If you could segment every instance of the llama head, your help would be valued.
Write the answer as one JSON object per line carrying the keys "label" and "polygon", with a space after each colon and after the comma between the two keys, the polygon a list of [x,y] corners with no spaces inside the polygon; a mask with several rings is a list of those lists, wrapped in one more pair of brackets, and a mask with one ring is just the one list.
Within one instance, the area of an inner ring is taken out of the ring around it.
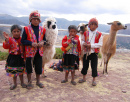
{"label": "llama head", "polygon": [[78,26],[78,31],[81,35],[82,34],[89,29],[87,29],[88,24],[82,23],[81,22]]}
{"label": "llama head", "polygon": [[51,17],[44,20],[46,21],[43,22],[43,26],[46,30],[46,35],[45,35],[47,43],[47,44],[52,45],[54,45],[55,44],[57,39],[58,31],[56,23],[56,19]]}
{"label": "llama head", "polygon": [[55,18],[51,17],[46,19],[45,20],[43,23],[43,27],[45,27],[47,29],[53,30],[57,29],[56,20]]}
{"label": "llama head", "polygon": [[122,29],[126,29],[128,27],[124,25],[120,22],[118,21],[114,21],[110,23],[106,23],[110,25],[111,25],[111,29],[115,30],[116,31]]}

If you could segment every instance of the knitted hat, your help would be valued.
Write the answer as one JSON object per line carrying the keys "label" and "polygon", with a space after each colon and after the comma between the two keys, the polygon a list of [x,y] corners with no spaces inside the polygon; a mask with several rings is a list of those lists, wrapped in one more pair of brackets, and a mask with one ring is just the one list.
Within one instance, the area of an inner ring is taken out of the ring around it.
{"label": "knitted hat", "polygon": [[32,19],[33,18],[39,18],[39,19],[41,23],[41,19],[40,14],[36,9],[36,11],[32,11],[29,16],[29,25],[31,21]]}
{"label": "knitted hat", "polygon": [[97,25],[98,28],[98,20],[95,18],[93,18],[89,20],[88,26],[89,28],[91,24],[94,23]]}

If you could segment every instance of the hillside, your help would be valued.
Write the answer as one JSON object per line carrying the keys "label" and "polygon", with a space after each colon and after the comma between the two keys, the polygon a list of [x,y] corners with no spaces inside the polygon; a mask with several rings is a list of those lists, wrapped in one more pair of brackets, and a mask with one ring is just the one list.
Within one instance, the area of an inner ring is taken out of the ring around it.
{"label": "hillside", "polygon": [[[5,14],[0,14],[0,24],[17,24],[25,26],[29,24],[29,20],[28,17],[15,17]],[[57,22],[58,29],[67,29],[69,25],[74,25],[78,26],[79,23],[89,23],[86,21],[69,21],[63,18],[56,18]],[[129,46],[130,40],[130,38],[121,37],[117,37],[117,48],[125,48],[130,49],[130,44]],[[110,27],[110,25],[100,24],[99,25],[99,26],[97,30],[101,31],[102,32],[107,32],[108,34]],[[0,43],[4,40],[2,34],[3,31],[7,31],[5,32],[10,33],[9,30],[10,32],[10,28],[8,27],[0,27]],[[127,26],[128,26],[126,30],[121,30],[117,33],[120,34],[125,34],[130,35],[130,24],[127,24]],[[59,32],[59,33],[57,44],[62,42],[61,41],[61,40],[64,35],[68,34],[68,32]],[[49,17],[41,17],[41,21],[43,21],[47,18]],[[39,24],[42,25],[42,23]]]}

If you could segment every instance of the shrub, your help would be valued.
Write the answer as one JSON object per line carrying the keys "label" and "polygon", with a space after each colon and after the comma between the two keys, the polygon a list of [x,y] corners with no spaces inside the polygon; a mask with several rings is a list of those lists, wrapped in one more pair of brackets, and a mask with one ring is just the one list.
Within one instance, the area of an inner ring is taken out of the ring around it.
{"label": "shrub", "polygon": [[0,60],[6,60],[7,58],[9,53],[7,52],[1,52],[0,50]]}
{"label": "shrub", "polygon": [[102,57],[101,53],[98,53],[98,58],[102,58]]}
{"label": "shrub", "polygon": [[54,59],[62,59],[63,53],[63,51],[61,51],[61,48],[56,48],[56,52],[54,56]]}

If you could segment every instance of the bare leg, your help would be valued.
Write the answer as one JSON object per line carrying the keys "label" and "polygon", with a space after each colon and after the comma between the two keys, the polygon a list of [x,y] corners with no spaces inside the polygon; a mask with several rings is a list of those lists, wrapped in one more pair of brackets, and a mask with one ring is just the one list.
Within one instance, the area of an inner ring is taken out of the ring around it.
{"label": "bare leg", "polygon": [[31,83],[31,73],[29,74],[27,74],[28,82],[29,83]]}
{"label": "bare leg", "polygon": [[65,72],[65,80],[68,81],[68,78],[69,72]]}
{"label": "bare leg", "polygon": [[15,89],[17,86],[17,76],[15,76],[14,78],[13,76],[13,81],[14,85],[11,86],[10,89],[11,90]]}
{"label": "bare leg", "polygon": [[36,85],[40,87],[41,88],[45,87],[44,86],[41,82],[40,84],[40,74],[36,74]]}
{"label": "bare leg", "polygon": [[33,87],[31,79],[31,73],[29,74],[27,74],[28,82],[27,89],[32,89]]}
{"label": "bare leg", "polygon": [[65,83],[68,82],[68,78],[69,72],[65,72],[65,79],[61,81],[61,83]]}
{"label": "bare leg", "polygon": [[71,71],[71,77],[72,75],[71,83],[74,85],[76,85],[76,82],[74,80],[75,70],[73,71]]}
{"label": "bare leg", "polygon": [[83,79],[85,82],[86,79],[86,75],[83,75]]}
{"label": "bare leg", "polygon": [[24,84],[23,74],[21,75],[19,75],[19,76],[21,83],[22,88],[26,88],[27,86],[28,85]]}
{"label": "bare leg", "polygon": [[92,86],[96,86],[97,85],[95,79],[96,81],[96,77],[93,77],[92,84]]}
{"label": "bare leg", "polygon": [[74,81],[75,71],[72,71],[71,74],[72,78],[71,81]]}
{"label": "bare leg", "polygon": [[95,79],[97,78],[93,77],[93,81],[95,81]]}
{"label": "bare leg", "polygon": [[19,75],[20,81],[21,81],[21,85],[24,83],[23,78],[23,74],[21,75]]}
{"label": "bare leg", "polygon": [[40,83],[40,74],[36,74],[36,82],[37,84]]}
{"label": "bare leg", "polygon": [[15,86],[17,86],[17,77],[13,77],[13,81]]}
{"label": "bare leg", "polygon": [[83,75],[83,79],[80,79],[79,82],[80,83],[86,82],[86,75]]}

